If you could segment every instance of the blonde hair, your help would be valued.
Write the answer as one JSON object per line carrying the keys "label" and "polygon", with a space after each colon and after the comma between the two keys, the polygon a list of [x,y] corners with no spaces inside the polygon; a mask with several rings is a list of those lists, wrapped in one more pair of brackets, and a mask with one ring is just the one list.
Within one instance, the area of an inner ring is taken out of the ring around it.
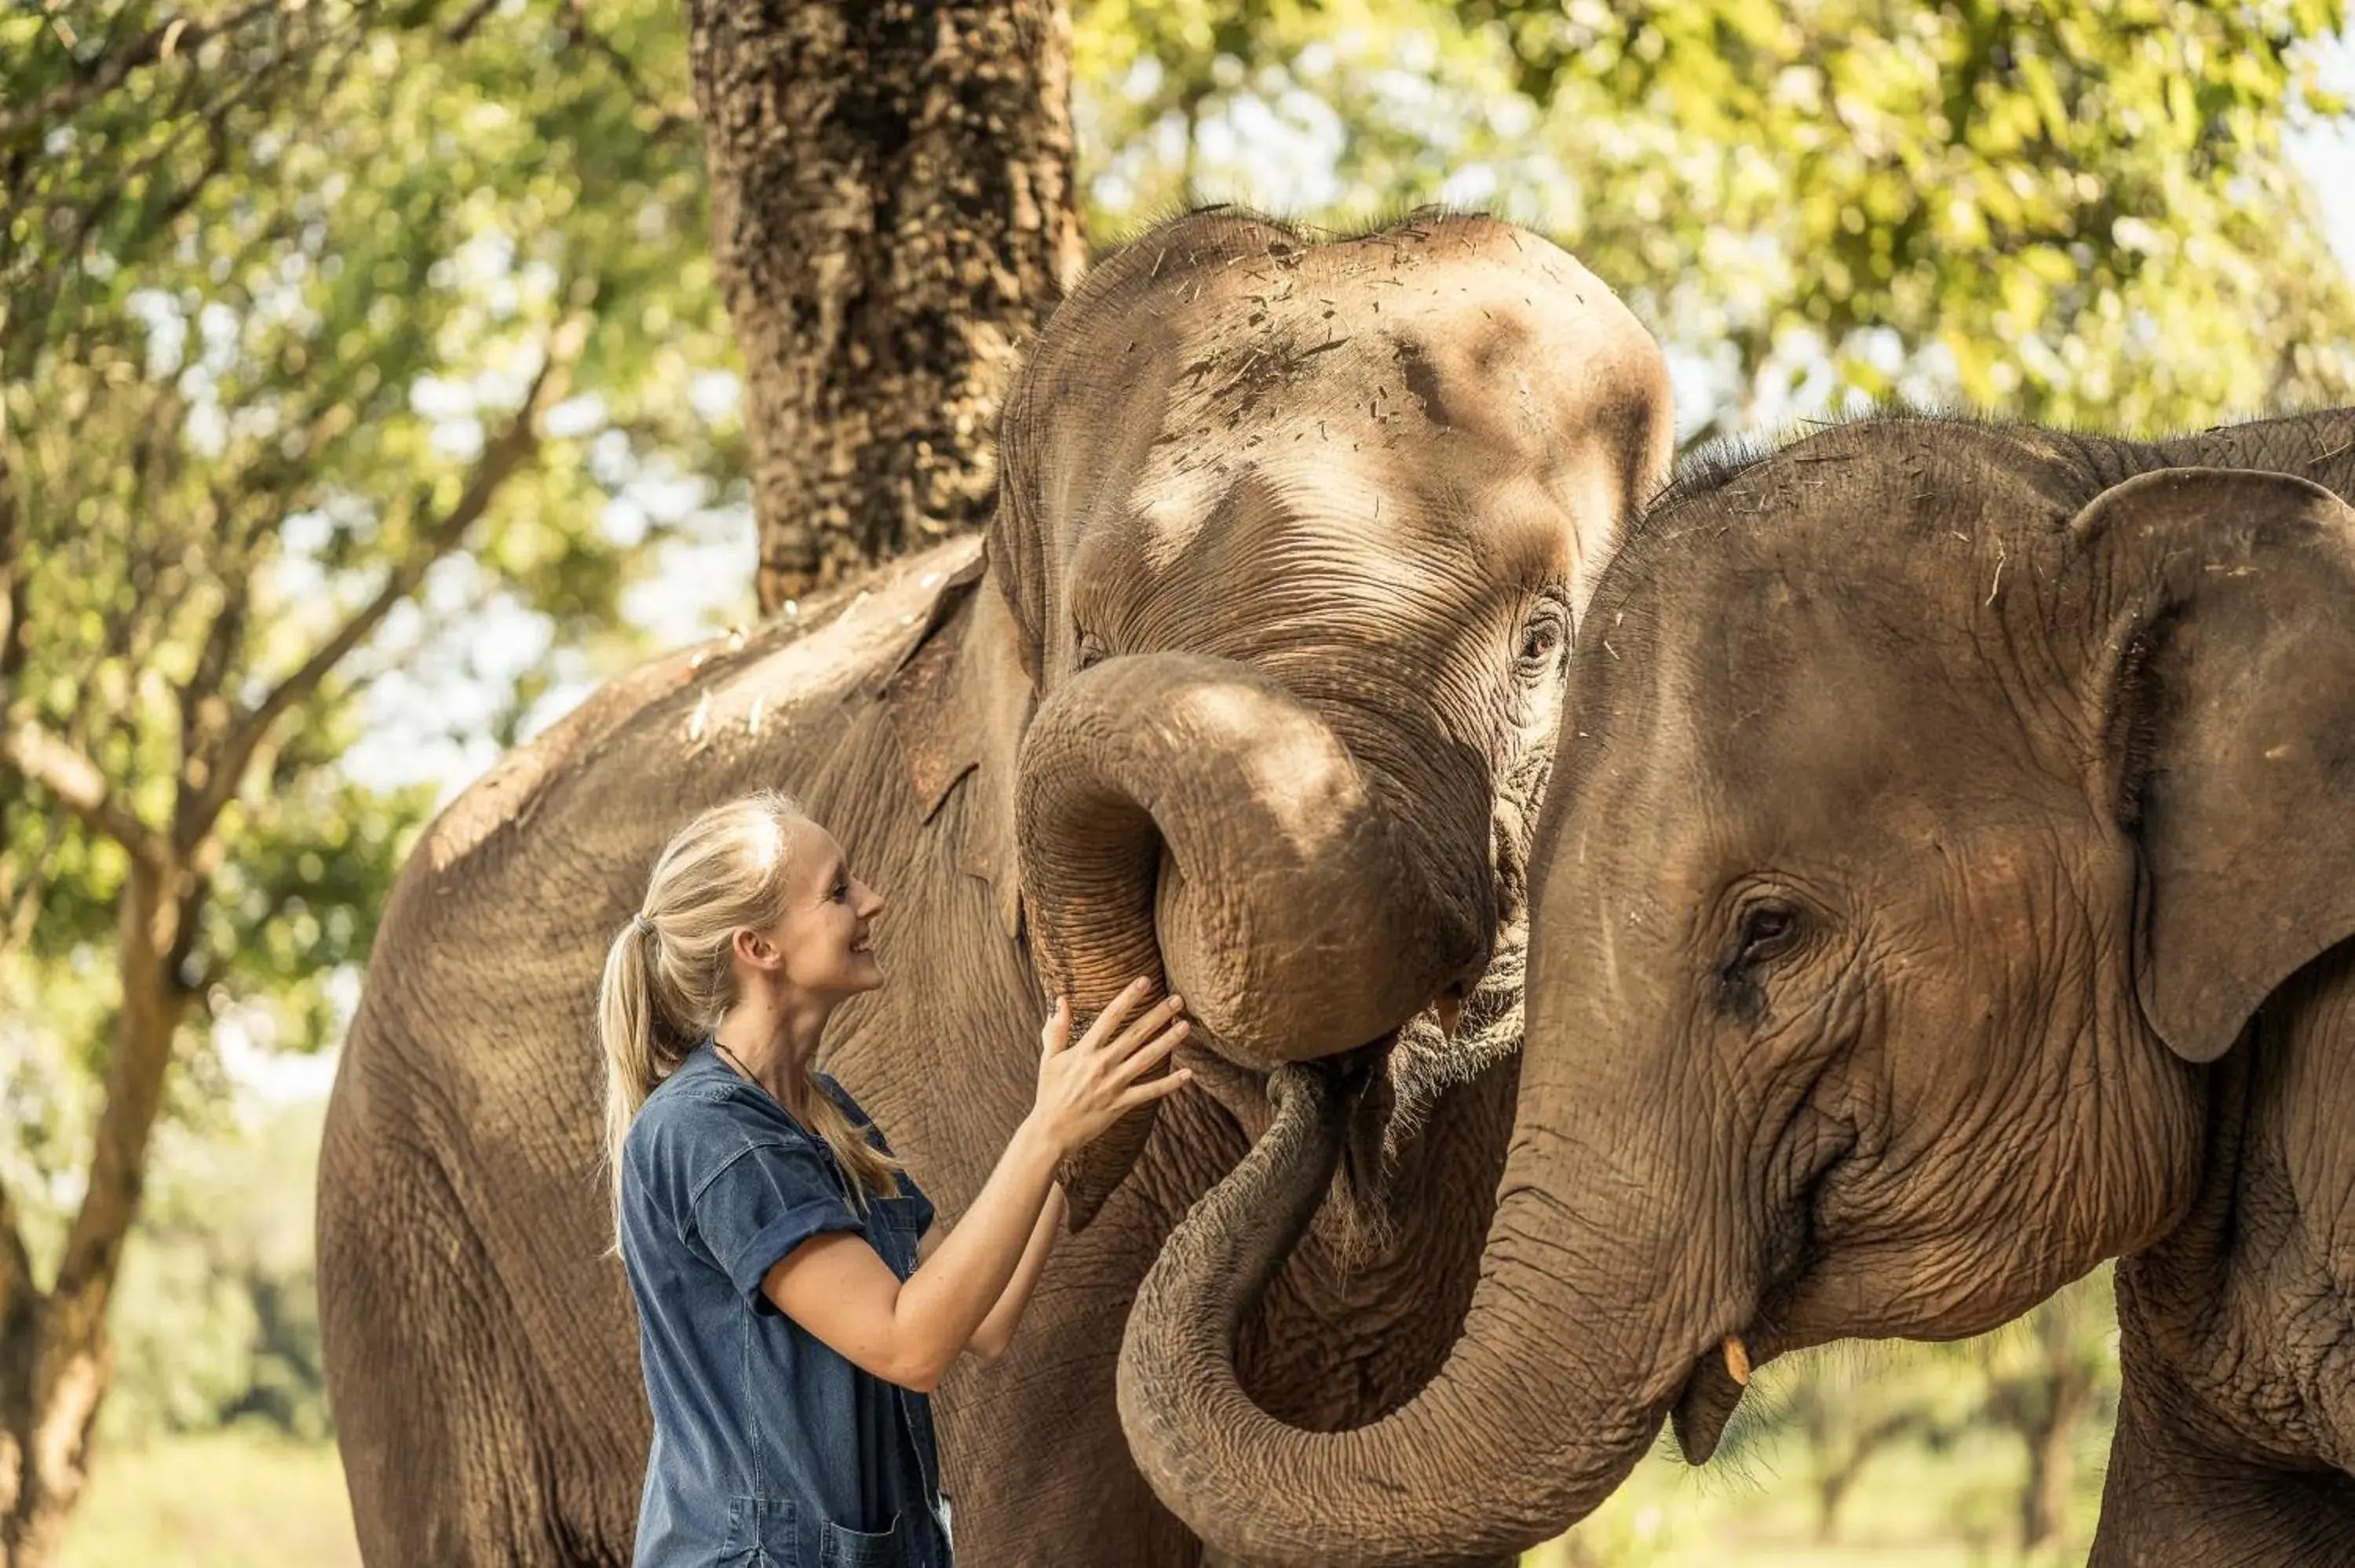
{"label": "blonde hair", "polygon": [[[599,1027],[606,1069],[605,1155],[612,1183],[618,1245],[623,1150],[629,1129],[650,1095],[719,1024],[738,998],[730,952],[737,930],[772,928],[786,913],[793,851],[813,822],[793,798],[772,789],[706,810],[672,838],[655,863],[643,904],[611,943],[599,993]],[[863,1213],[868,1195],[897,1192],[899,1162],[868,1142],[830,1095],[811,1082],[805,1118],[853,1179],[849,1198]]]}

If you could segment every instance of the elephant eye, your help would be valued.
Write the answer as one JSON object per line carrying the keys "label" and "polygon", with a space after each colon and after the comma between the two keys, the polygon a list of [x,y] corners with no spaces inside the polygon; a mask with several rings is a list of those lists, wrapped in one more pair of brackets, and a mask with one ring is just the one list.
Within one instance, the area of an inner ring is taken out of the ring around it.
{"label": "elephant eye", "polygon": [[1805,934],[1801,913],[1789,903],[1769,898],[1753,902],[1744,910],[1727,949],[1713,967],[1713,990],[1718,1005],[1729,1015],[1753,1027],[1767,1016],[1767,996],[1756,972],[1759,966],[1792,950]]}
{"label": "elephant eye", "polygon": [[1101,662],[1107,655],[1101,642],[1092,633],[1083,631],[1079,634],[1077,651],[1077,664],[1079,669],[1083,671]]}
{"label": "elephant eye", "polygon": [[1518,673],[1523,681],[1535,681],[1558,672],[1572,630],[1567,608],[1550,599],[1541,604],[1523,627],[1518,652]]}
{"label": "elephant eye", "polygon": [[1779,902],[1766,901],[1751,906],[1743,915],[1735,945],[1734,962],[1737,967],[1747,967],[1782,955],[1796,942],[1801,924],[1796,909]]}

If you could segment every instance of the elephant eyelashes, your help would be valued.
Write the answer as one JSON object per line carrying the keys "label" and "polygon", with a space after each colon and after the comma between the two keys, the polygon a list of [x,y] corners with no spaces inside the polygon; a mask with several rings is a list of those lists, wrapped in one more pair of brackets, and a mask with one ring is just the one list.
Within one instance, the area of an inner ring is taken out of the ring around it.
{"label": "elephant eyelashes", "polygon": [[1080,632],[1077,641],[1077,668],[1083,671],[1101,662],[1107,656],[1106,652],[1099,640],[1092,633]]}

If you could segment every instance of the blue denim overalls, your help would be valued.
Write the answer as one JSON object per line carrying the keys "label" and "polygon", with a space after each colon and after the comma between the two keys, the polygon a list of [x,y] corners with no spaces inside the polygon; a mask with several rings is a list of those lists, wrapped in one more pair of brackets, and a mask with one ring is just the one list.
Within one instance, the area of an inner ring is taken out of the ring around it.
{"label": "blue denim overalls", "polygon": [[[810,1236],[833,1230],[859,1232],[903,1280],[915,1269],[917,1242],[934,1216],[932,1204],[903,1173],[900,1194],[853,1207],[847,1177],[822,1139],[804,1129],[773,1097],[721,1063],[707,1040],[651,1096],[628,1133],[623,1159],[622,1251],[638,1313],[642,1365],[654,1422],[634,1557],[635,1568],[951,1568],[947,1507],[940,1497],[937,1449],[927,1398],[866,1373],[773,1308],[760,1288],[767,1269]],[[822,1075],[817,1081],[879,1148],[882,1139],[840,1086]]]}

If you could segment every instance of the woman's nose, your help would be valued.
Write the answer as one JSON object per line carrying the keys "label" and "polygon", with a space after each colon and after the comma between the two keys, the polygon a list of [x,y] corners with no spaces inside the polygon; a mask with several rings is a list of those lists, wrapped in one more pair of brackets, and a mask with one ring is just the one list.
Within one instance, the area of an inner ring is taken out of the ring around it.
{"label": "woman's nose", "polygon": [[879,917],[887,906],[887,901],[879,891],[871,887],[865,887],[866,903],[862,917],[870,920]]}

